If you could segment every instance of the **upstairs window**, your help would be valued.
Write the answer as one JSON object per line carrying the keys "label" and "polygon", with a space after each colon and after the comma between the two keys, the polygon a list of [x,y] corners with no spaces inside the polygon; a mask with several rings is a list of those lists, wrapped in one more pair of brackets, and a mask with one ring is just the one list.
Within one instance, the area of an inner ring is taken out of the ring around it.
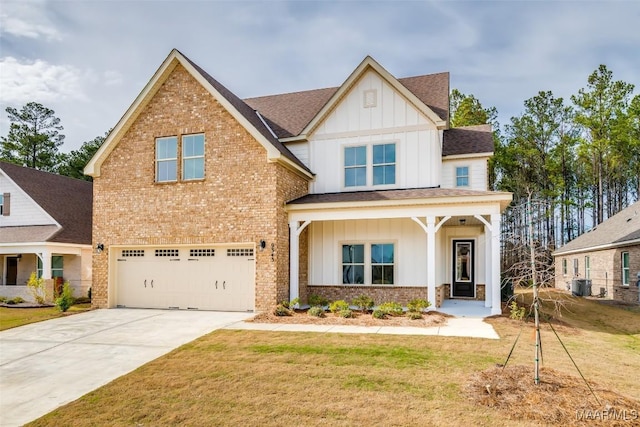
{"label": "upstairs window", "polygon": [[356,147],[345,147],[344,154],[344,183],[345,187],[364,186],[366,185],[366,169],[367,163],[366,146],[360,146]]}
{"label": "upstairs window", "polygon": [[563,259],[562,260],[562,269],[563,275],[565,275],[566,276],[568,271],[567,264],[567,259],[565,258]]}
{"label": "upstairs window", "polygon": [[465,187],[469,186],[469,169],[466,165],[462,167],[456,167],[456,187]]}
{"label": "upstairs window", "polygon": [[172,182],[177,181],[177,137],[164,137],[156,139],[156,182]]}
{"label": "upstairs window", "polygon": [[197,134],[195,135],[191,135],[183,136],[182,141],[182,162],[183,160],[182,176],[183,180],[189,180],[204,179],[204,134]]}
{"label": "upstairs window", "polygon": [[4,215],[4,194],[0,194],[0,215]]}
{"label": "upstairs window", "polygon": [[10,212],[10,193],[0,193],[0,216],[9,216]]}
{"label": "upstairs window", "polygon": [[591,273],[590,266],[590,258],[589,256],[585,256],[585,277],[586,279],[590,279],[591,278],[590,271]]}
{"label": "upstairs window", "polygon": [[629,256],[629,252],[622,252],[621,257],[622,284],[624,286],[629,286],[630,282],[630,277]]}
{"label": "upstairs window", "polygon": [[382,144],[373,146],[373,185],[382,185],[395,184],[396,153],[395,148],[395,144]]}

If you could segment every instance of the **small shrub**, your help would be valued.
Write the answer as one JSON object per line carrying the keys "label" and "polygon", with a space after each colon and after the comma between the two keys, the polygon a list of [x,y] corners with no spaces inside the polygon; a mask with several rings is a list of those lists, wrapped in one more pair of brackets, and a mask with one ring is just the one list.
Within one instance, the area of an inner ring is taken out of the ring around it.
{"label": "small shrub", "polygon": [[366,313],[373,308],[374,304],[374,300],[368,296],[366,295],[361,295],[356,298],[352,300],[351,304],[356,307],[361,311],[364,313]]}
{"label": "small shrub", "polygon": [[408,318],[412,320],[416,320],[421,319],[423,318],[421,312],[414,311],[410,311],[407,315]]}
{"label": "small shrub", "polygon": [[525,307],[520,307],[517,302],[514,300],[510,303],[509,307],[510,309],[510,318],[514,320],[523,320],[523,319],[525,315]]}
{"label": "small shrub", "polygon": [[412,299],[407,305],[408,311],[411,312],[415,312],[420,313],[422,312],[431,305],[427,300],[421,299]]}
{"label": "small shrub", "polygon": [[332,313],[336,313],[340,312],[344,310],[349,310],[349,305],[346,301],[342,300],[338,300],[333,302],[329,305],[329,309]]}
{"label": "small shrub", "polygon": [[278,304],[275,308],[273,312],[274,315],[279,316],[291,316],[292,314],[291,310],[287,307],[286,307],[282,304]]}
{"label": "small shrub", "polygon": [[384,319],[387,317],[387,313],[385,311],[378,309],[377,309],[372,312],[372,317],[378,319]]}
{"label": "small shrub", "polygon": [[353,312],[351,309],[347,308],[348,309],[344,309],[337,312],[337,315],[343,318],[353,318],[354,316]]}
{"label": "small shrub", "polygon": [[323,308],[319,306],[315,305],[317,306],[312,306],[308,311],[308,315],[315,317],[319,317],[320,318],[325,317],[325,312]]}
{"label": "small shrub", "polygon": [[38,278],[35,272],[32,272],[28,281],[27,282],[27,287],[37,304],[43,305],[45,302],[45,294],[46,296],[44,279]]}
{"label": "small shrub", "polygon": [[6,303],[8,300],[8,298],[4,296],[0,296],[0,303]]}
{"label": "small shrub", "polygon": [[400,316],[403,314],[403,310],[402,306],[398,303],[394,302],[385,302],[378,307],[378,310],[380,310],[391,316]]}
{"label": "small shrub", "polygon": [[62,290],[59,296],[55,299],[55,304],[61,312],[65,312],[72,306],[74,302],[73,293],[72,289],[68,281],[63,284]]}
{"label": "small shrub", "polygon": [[310,306],[315,307],[313,306],[323,307],[329,304],[329,300],[321,296],[314,294],[313,294],[308,297],[308,302]]}

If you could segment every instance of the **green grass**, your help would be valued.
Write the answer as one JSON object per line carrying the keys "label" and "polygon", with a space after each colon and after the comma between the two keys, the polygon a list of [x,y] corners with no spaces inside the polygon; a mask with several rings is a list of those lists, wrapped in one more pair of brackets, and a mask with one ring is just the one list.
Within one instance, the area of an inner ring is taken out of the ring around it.
{"label": "green grass", "polygon": [[[504,362],[517,336],[523,331],[508,365],[526,365],[525,374],[519,381],[531,383],[533,379],[533,325],[502,317],[488,320],[502,337],[499,341],[453,337],[301,333],[220,330],[192,342],[33,422],[31,426],[49,426],[216,425],[323,425],[342,426],[365,425],[444,425],[529,426],[540,425],[539,421],[510,419],[510,415],[495,408],[475,404],[467,393],[467,385],[474,375]],[[570,298],[573,305],[554,326],[589,382],[617,391],[626,396],[637,398],[640,373],[640,353],[636,347],[640,336],[640,318],[637,313],[584,300]],[[579,375],[549,326],[542,326],[544,366],[574,377]],[[579,391],[581,398],[588,399],[587,392]]]}
{"label": "green grass", "polygon": [[62,313],[57,307],[41,307],[33,308],[11,307],[0,307],[0,330],[4,330],[28,324],[42,321],[90,310],[91,306],[90,303],[73,305],[66,313]]}

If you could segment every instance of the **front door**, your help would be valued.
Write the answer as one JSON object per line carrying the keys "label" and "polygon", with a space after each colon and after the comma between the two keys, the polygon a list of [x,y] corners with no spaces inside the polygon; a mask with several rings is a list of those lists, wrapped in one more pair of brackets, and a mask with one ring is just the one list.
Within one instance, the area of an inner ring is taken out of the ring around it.
{"label": "front door", "polygon": [[468,297],[473,298],[475,295],[474,268],[474,240],[453,240],[453,260],[452,297]]}
{"label": "front door", "polygon": [[18,257],[7,257],[7,270],[6,285],[17,285],[17,277]]}

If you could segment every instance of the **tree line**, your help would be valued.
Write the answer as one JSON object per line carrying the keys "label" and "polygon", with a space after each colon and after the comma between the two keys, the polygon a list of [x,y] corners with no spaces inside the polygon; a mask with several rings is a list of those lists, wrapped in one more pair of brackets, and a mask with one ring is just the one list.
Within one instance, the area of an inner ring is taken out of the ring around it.
{"label": "tree line", "polygon": [[[536,200],[536,209],[544,211],[538,213],[535,227],[536,243],[551,250],[564,244],[605,220],[639,199],[640,195],[640,95],[633,95],[634,85],[613,78],[613,73],[604,65],[600,65],[587,79],[586,86],[570,97],[569,102],[549,91],[542,91],[524,102],[523,112],[501,128],[496,119],[498,113],[494,107],[486,108],[472,95],[465,95],[454,89],[451,95],[451,127],[491,123],[494,130],[495,154],[490,163],[490,185],[493,190],[513,192],[513,205],[520,205],[529,200]],[[522,219],[506,215],[506,228],[518,228]]]}

